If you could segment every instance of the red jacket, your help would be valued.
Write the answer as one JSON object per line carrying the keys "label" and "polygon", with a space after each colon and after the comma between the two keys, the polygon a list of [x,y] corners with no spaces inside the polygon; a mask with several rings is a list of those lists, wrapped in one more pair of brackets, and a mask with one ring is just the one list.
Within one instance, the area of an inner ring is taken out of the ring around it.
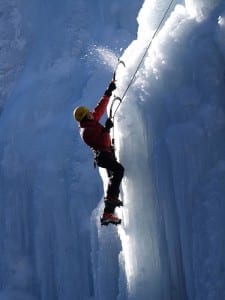
{"label": "red jacket", "polygon": [[93,113],[94,120],[90,120],[86,119],[80,122],[80,134],[84,142],[90,147],[95,150],[104,151],[102,150],[109,151],[110,151],[111,143],[111,141],[110,134],[104,130],[104,126],[99,123],[100,118],[102,117],[106,110],[110,97],[104,95],[100,100],[96,107],[94,109],[92,113]]}

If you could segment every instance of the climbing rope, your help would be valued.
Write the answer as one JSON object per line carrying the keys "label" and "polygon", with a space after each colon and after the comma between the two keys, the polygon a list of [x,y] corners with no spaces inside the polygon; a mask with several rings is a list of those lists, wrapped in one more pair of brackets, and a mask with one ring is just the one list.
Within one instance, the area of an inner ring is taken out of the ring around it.
{"label": "climbing rope", "polygon": [[[121,104],[129,89],[132,84],[139,69],[142,64],[145,57],[152,43],[156,36],[170,9],[174,1],[175,0],[171,0],[162,18],[153,35],[148,45],[145,50],[139,63],[132,77],[131,78],[129,83],[127,87],[122,96],[122,97],[115,96],[112,102],[110,109],[110,118],[113,120]],[[113,80],[115,80],[116,72],[119,65],[121,63],[125,66],[124,62],[122,60],[118,59],[118,62],[115,69],[113,76]],[[113,107],[117,100],[119,102],[116,108],[113,113]]]}

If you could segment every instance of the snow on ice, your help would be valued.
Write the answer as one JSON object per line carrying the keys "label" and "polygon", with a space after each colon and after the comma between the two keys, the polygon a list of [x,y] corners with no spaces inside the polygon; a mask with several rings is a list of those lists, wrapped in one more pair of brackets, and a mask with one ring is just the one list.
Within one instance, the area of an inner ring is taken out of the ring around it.
{"label": "snow on ice", "polygon": [[103,188],[107,183],[106,172],[93,169],[91,153],[81,141],[77,127],[72,118],[73,107],[82,104],[93,108],[111,79],[119,56],[126,63],[126,67],[118,67],[116,97],[124,94],[169,4],[170,0],[120,1],[50,1],[46,3],[7,0],[2,0],[0,6],[1,37],[0,42],[0,108],[0,236],[0,300],[53,300],[57,299],[106,300],[187,300],[225,300],[225,237],[225,184],[225,5],[222,0],[174,0],[172,5],[157,35],[152,42],[115,118],[116,153],[126,170],[121,190],[124,207],[116,210],[123,221],[121,226],[100,227],[99,220],[103,207]]}

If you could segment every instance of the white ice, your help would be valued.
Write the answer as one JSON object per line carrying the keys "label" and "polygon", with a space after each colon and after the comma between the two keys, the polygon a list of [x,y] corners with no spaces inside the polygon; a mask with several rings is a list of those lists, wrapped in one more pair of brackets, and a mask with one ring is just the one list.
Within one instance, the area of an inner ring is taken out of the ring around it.
{"label": "white ice", "polygon": [[[47,2],[2,0],[0,4],[0,166],[0,300],[71,300],[75,299],[88,300],[220,300],[225,299],[225,237],[225,184],[225,5],[222,0],[174,1],[138,70],[138,66],[169,4],[170,0],[120,1],[92,1],[52,0]],[[72,118],[73,107],[81,104],[93,107],[111,79],[113,70],[119,57],[126,63],[126,67],[118,67],[116,96],[125,96],[115,119],[116,155],[126,169],[121,191],[124,207],[116,210],[122,221],[122,226],[101,227],[98,221],[103,209],[103,187],[108,183],[104,170],[93,170],[91,153],[80,139],[78,129]],[[129,90],[123,95],[136,70],[136,75]]]}

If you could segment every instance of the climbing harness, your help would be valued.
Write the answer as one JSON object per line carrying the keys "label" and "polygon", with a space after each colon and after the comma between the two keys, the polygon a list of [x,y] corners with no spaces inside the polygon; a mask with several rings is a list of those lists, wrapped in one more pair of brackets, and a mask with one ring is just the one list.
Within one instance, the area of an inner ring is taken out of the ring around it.
{"label": "climbing harness", "polygon": [[[171,0],[162,18],[153,35],[143,54],[139,63],[134,73],[129,82],[127,87],[121,97],[115,96],[114,95],[114,99],[112,101],[110,109],[110,116],[109,114],[110,119],[114,122],[114,119],[117,112],[122,102],[128,91],[134,80],[137,73],[140,68],[147,53],[152,44],[152,43],[159,31],[171,7],[174,1],[175,0]],[[122,64],[125,68],[125,64],[122,60],[118,59],[118,62],[115,68],[113,75],[113,79],[115,82],[116,78],[116,73],[119,65]],[[112,144],[114,148],[114,126],[111,134],[112,138]],[[113,112],[113,107],[114,107],[117,102],[117,105]]]}

